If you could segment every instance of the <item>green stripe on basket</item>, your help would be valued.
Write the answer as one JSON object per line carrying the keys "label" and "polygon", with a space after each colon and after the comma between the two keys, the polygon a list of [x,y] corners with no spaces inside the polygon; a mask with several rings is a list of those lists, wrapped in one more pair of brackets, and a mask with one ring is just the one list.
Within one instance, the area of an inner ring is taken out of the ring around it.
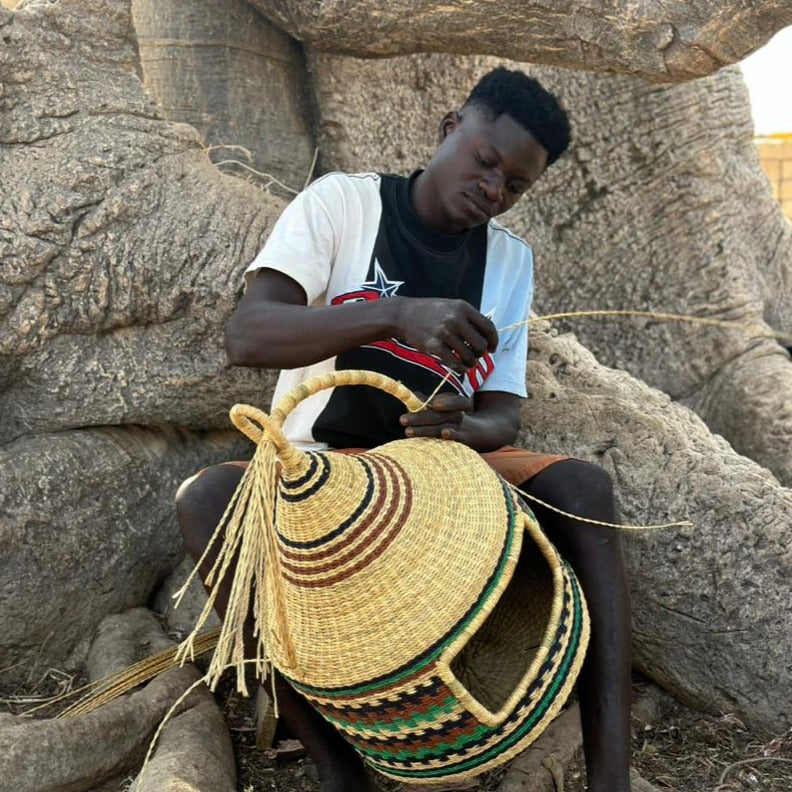
{"label": "green stripe on basket", "polygon": [[[525,735],[545,713],[555,699],[558,687],[567,676],[569,667],[576,654],[582,630],[582,610],[580,602],[580,593],[575,576],[570,574],[574,598],[574,618],[572,628],[572,633],[566,654],[551,685],[546,691],[530,718],[504,740],[497,743],[483,753],[477,755],[466,761],[433,769],[416,768],[403,770],[386,765],[379,765],[370,759],[368,761],[374,768],[395,776],[428,778],[426,777],[448,776],[474,768],[488,761],[506,750]],[[453,747],[461,748],[471,740],[466,736]],[[417,759],[420,755],[416,753],[412,756]]]}
{"label": "green stripe on basket", "polygon": [[356,749],[368,757],[380,757],[389,761],[419,760],[425,758],[431,759],[449,752],[455,752],[470,742],[481,738],[491,731],[491,727],[481,724],[471,732],[467,733],[461,738],[454,742],[440,742],[430,748],[415,750],[403,749],[395,753],[385,753],[356,746]]}
{"label": "green stripe on basket", "polygon": [[400,718],[388,721],[366,722],[349,721],[341,717],[329,716],[324,709],[320,710],[325,719],[347,732],[371,732],[380,733],[395,732],[414,728],[426,723],[436,723],[441,716],[453,713],[459,706],[457,699],[450,695],[440,703],[432,705],[426,710],[415,714],[409,718]]}
{"label": "green stripe on basket", "polygon": [[352,697],[394,684],[403,679],[416,673],[436,659],[444,650],[467,626],[476,616],[490,597],[492,591],[501,579],[513,543],[515,532],[515,509],[510,493],[502,481],[508,513],[508,529],[500,564],[491,578],[489,585],[485,588],[476,605],[465,619],[457,625],[456,629],[441,640],[433,651],[412,665],[390,676],[368,683],[343,689],[328,690],[305,685],[287,677],[291,686],[306,695],[321,698]]}

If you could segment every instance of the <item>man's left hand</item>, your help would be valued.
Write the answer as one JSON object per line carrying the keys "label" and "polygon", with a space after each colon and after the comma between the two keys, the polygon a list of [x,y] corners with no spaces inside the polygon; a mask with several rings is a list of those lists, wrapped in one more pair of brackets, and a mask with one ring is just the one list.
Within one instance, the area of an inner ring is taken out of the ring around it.
{"label": "man's left hand", "polygon": [[401,425],[405,427],[405,437],[432,437],[461,442],[467,444],[463,424],[466,414],[474,409],[473,400],[463,395],[450,393],[441,393],[434,397],[424,410],[417,412],[403,414],[400,419]]}

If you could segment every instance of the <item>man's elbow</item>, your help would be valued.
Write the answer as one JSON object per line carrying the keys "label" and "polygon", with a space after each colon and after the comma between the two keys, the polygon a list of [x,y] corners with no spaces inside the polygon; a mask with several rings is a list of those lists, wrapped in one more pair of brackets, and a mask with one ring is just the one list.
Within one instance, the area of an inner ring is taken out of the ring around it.
{"label": "man's elbow", "polygon": [[249,334],[245,333],[241,327],[239,322],[234,320],[233,315],[225,327],[225,350],[228,361],[231,365],[249,367],[258,365],[253,356],[254,348],[250,341]]}

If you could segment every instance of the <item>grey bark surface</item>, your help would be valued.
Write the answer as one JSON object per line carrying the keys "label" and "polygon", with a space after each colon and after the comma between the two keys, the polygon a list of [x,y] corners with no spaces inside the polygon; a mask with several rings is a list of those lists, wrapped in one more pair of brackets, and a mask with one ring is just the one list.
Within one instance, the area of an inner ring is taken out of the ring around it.
{"label": "grey bark surface", "polygon": [[[11,716],[0,716],[0,792],[82,792],[135,765],[142,760],[152,734],[175,700],[199,675],[193,667],[185,667],[165,672],[139,691],[86,715],[73,718],[35,720]],[[190,708],[196,701],[188,698],[183,708]]]}
{"label": "grey bark surface", "polygon": [[[571,149],[502,221],[530,242],[536,258],[536,309],[538,313],[599,309],[653,310],[742,322],[748,328],[735,331],[692,324],[635,319],[580,319],[569,325],[604,364],[625,369],[696,410],[713,431],[724,435],[737,450],[772,470],[784,483],[792,483],[792,364],[780,345],[765,336],[771,331],[792,332],[792,227],[771,195],[754,147],[747,93],[738,70],[731,68],[690,84],[661,88],[634,78],[592,75],[550,68],[527,68],[560,97],[571,114],[574,138]],[[375,170],[408,173],[431,157],[443,113],[463,104],[469,85],[499,61],[489,58],[456,58],[440,55],[416,56],[373,62],[312,52],[310,58],[318,106],[318,126],[323,170]],[[398,127],[390,122],[395,116],[405,121]]]}
{"label": "grey bark surface", "polygon": [[[212,153],[212,161],[234,160],[271,175],[293,188],[300,190],[310,170],[314,148],[305,66],[301,46],[242,0],[209,0],[187,3],[182,0],[133,0],[133,14],[145,84],[165,119],[191,124],[209,146],[222,146]],[[245,168],[229,164],[222,167],[235,175],[250,174]],[[249,150],[250,158],[239,147]]]}
{"label": "grey bark surface", "polygon": [[[0,664],[16,666],[3,683],[15,683],[44,666],[76,667],[86,653],[88,637],[104,614],[143,603],[183,554],[172,498],[181,480],[207,464],[250,454],[250,448],[230,426],[226,411],[236,400],[261,404],[270,379],[263,373],[229,368],[223,349],[222,325],[237,301],[244,266],[256,253],[284,202],[242,181],[220,174],[208,159],[202,140],[190,126],[162,121],[142,86],[129,0],[106,0],[99,8],[87,0],[65,0],[61,3],[29,2],[13,13],[0,9],[2,91],[0,95],[0,369],[0,454],[4,553],[0,569]],[[168,429],[168,423],[195,429]]]}
{"label": "grey bark surface", "polygon": [[255,256],[284,202],[238,179],[221,175],[209,160],[198,135],[189,126],[160,121],[140,82],[128,1],[105,0],[100,12],[88,1],[32,2],[15,12],[0,11],[2,95],[0,99],[0,257],[4,265],[0,280],[0,379],[5,384],[0,397],[0,443],[25,434],[85,425],[172,423],[201,429],[229,426],[227,410],[237,400],[258,401],[269,380],[263,373],[228,367],[223,348],[222,327],[240,292],[244,267]]}
{"label": "grey bark surface", "polygon": [[657,82],[674,82],[708,75],[724,65],[736,62],[766,42],[778,30],[792,22],[792,6],[783,0],[743,3],[714,0],[637,2],[633,0],[581,2],[562,0],[550,4],[520,0],[457,3],[405,0],[383,3],[364,0],[327,3],[322,0],[249,0],[254,6],[297,39],[324,51],[361,57],[391,56],[430,51],[466,54],[489,54],[519,60],[593,71],[634,74]]}
{"label": "grey bark surface", "polygon": [[[184,585],[196,565],[191,556],[186,555],[178,566],[169,574],[155,594],[152,603],[152,608],[162,616],[170,631],[175,632],[184,638],[191,632],[202,613],[207,600],[206,590],[197,576],[193,578],[177,607],[174,596]],[[220,626],[219,617],[212,611],[205,625],[205,629],[212,629]]]}
{"label": "grey bark surface", "polygon": [[88,642],[100,620],[107,614],[145,603],[168,572],[180,562],[184,552],[174,513],[173,496],[182,480],[208,463],[243,457],[253,449],[236,431],[193,433],[172,429],[149,429],[130,427],[76,430],[22,438],[0,447],[0,546],[4,547],[0,562],[0,667],[15,666],[3,675],[2,684],[22,683],[39,677],[44,669],[54,666],[73,671],[84,661]]}
{"label": "grey bark surface", "polygon": [[632,587],[634,660],[639,668],[688,705],[714,712],[735,712],[748,723],[786,729],[792,697],[792,670],[788,661],[792,648],[792,533],[792,492],[780,485],[770,473],[734,451],[721,437],[712,434],[694,413],[625,373],[603,367],[571,334],[558,337],[537,330],[534,335],[528,370],[531,394],[524,406],[522,443],[535,450],[560,450],[603,466],[613,476],[624,523],[643,524],[689,519],[694,527],[625,532]]}

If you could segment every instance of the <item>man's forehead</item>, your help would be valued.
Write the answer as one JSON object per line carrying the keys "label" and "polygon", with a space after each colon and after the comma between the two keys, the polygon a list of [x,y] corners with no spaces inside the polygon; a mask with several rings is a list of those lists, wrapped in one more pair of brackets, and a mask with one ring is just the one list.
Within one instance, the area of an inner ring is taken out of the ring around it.
{"label": "man's forehead", "polygon": [[471,106],[462,109],[460,113],[462,120],[462,126],[466,128],[467,134],[478,139],[483,143],[492,147],[500,157],[525,161],[532,160],[539,144],[529,130],[507,113],[495,116],[475,106]]}

